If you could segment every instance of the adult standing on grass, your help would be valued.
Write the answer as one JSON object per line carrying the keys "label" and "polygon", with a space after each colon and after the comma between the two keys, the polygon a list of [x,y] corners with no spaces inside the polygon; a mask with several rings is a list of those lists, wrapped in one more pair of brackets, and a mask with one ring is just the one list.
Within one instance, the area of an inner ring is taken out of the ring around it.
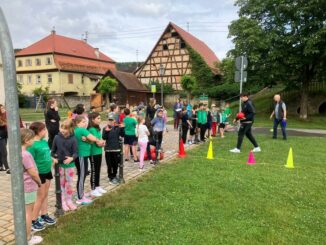
{"label": "adult standing on grass", "polygon": [[281,97],[279,94],[275,94],[274,96],[275,106],[274,104],[274,109],[270,117],[271,120],[275,115],[274,119],[273,132],[273,139],[276,139],[277,137],[277,130],[279,123],[281,126],[283,136],[283,140],[285,140],[287,139],[286,130],[286,123],[287,117],[286,119],[287,114],[286,105],[281,99]]}
{"label": "adult standing on grass", "polygon": [[199,109],[197,113],[197,127],[199,128],[200,132],[200,141],[205,142],[205,135],[207,123],[207,112],[203,103],[200,103],[199,105]]}
{"label": "adult standing on grass", "polygon": [[237,114],[237,118],[235,120],[234,118],[234,123],[239,120],[240,122],[240,126],[238,134],[238,139],[236,148],[235,148],[229,151],[234,153],[238,153],[242,152],[240,151],[244,136],[246,135],[246,136],[254,146],[253,152],[260,152],[261,150],[252,134],[251,130],[254,120],[255,112],[256,114],[255,108],[252,101],[248,98],[248,93],[244,92],[240,94],[241,101],[243,102],[242,106],[242,110],[241,112]]}
{"label": "adult standing on grass", "polygon": [[59,127],[60,117],[58,111],[57,101],[54,99],[49,99],[46,105],[45,114],[45,121],[46,127],[48,131],[48,140],[49,148],[51,149],[54,138],[59,132]]}
{"label": "adult standing on grass", "polygon": [[7,158],[7,140],[8,136],[7,127],[7,122],[6,111],[4,106],[0,104],[0,171],[6,171],[7,174],[10,174],[10,171]]}

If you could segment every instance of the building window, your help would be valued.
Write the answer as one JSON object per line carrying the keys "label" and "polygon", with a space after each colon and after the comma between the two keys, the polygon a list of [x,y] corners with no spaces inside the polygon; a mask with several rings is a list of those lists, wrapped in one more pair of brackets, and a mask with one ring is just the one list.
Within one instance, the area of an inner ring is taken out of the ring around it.
{"label": "building window", "polygon": [[182,49],[186,48],[186,45],[184,41],[181,41],[180,44],[180,49]]}
{"label": "building window", "polygon": [[163,44],[163,50],[168,50],[168,45],[167,44]]}
{"label": "building window", "polygon": [[34,61],[36,62],[36,66],[41,66],[41,59],[38,58]]}
{"label": "building window", "polygon": [[68,82],[69,84],[73,84],[73,74],[68,74]]}
{"label": "building window", "polygon": [[30,59],[26,59],[25,62],[25,66],[32,66],[32,60]]}
{"label": "building window", "polygon": [[51,65],[52,63],[51,57],[47,57],[46,60],[46,65]]}
{"label": "building window", "polygon": [[174,31],[175,32],[171,32],[171,36],[173,37],[177,37],[178,35],[178,33]]}
{"label": "building window", "polygon": [[23,75],[18,75],[17,78],[17,82],[21,84],[23,84]]}
{"label": "building window", "polygon": [[22,60],[18,60],[18,67],[22,67],[23,65],[23,64]]}
{"label": "building window", "polygon": [[36,84],[41,84],[41,75],[36,75]]}
{"label": "building window", "polygon": [[52,82],[52,74],[48,74],[47,77],[48,75],[48,83],[51,84]]}
{"label": "building window", "polygon": [[28,79],[26,80],[28,80],[28,84],[31,85],[32,83],[32,76],[30,75],[28,75]]}

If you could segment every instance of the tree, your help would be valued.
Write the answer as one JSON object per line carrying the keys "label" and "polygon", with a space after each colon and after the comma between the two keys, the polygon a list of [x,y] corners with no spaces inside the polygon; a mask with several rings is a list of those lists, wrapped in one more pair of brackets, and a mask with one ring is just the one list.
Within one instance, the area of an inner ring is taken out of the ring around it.
{"label": "tree", "polygon": [[98,89],[100,93],[105,94],[106,102],[106,107],[109,108],[110,102],[109,95],[114,92],[116,91],[118,83],[116,79],[108,77],[105,77],[101,79],[100,82]]}
{"label": "tree", "polygon": [[184,91],[185,90],[187,93],[187,100],[190,101],[190,96],[195,89],[196,89],[197,85],[197,83],[195,77],[190,75],[183,75],[181,78],[181,85]]}
{"label": "tree", "polygon": [[34,96],[37,96],[38,97],[42,95],[43,101],[46,102],[48,101],[49,97],[49,88],[48,86],[43,89],[42,85],[41,87],[35,88],[33,91]]}
{"label": "tree", "polygon": [[320,77],[324,77],[321,73],[325,74],[326,62],[326,54],[325,50],[326,44],[326,19],[325,2],[321,0],[237,0],[235,5],[240,7],[238,20],[232,22],[229,28],[229,36],[232,37],[236,47],[228,53],[235,57],[242,54],[248,56],[249,63],[248,72],[248,76],[250,80],[267,84],[273,84],[278,81],[286,83],[287,87],[296,88],[300,89],[300,118],[307,119],[308,90],[310,82],[315,81]]}

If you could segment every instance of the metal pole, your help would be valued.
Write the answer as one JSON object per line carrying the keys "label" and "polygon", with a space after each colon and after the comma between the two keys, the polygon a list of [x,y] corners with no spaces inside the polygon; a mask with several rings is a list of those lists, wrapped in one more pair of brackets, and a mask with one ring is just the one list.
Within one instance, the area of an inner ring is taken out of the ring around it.
{"label": "metal pole", "polygon": [[0,50],[2,55],[4,75],[4,80],[6,100],[6,107],[8,112],[8,121],[9,149],[9,161],[11,164],[11,181],[12,197],[15,233],[15,244],[22,245],[27,244],[26,233],[25,207],[25,203],[23,181],[23,169],[22,165],[20,132],[19,115],[18,100],[16,82],[15,58],[11,39],[8,26],[1,7],[0,8]]}
{"label": "metal pole", "polygon": [[[240,77],[240,96],[242,92],[243,78],[243,60],[244,56],[241,56],[241,62]],[[241,112],[241,96],[239,99],[239,112]]]}
{"label": "metal pole", "polygon": [[55,208],[56,206],[55,216],[58,217],[64,214],[64,212],[62,208],[62,194],[60,183],[60,176],[59,167],[59,163],[58,163],[56,164],[55,165],[55,187],[56,199],[56,203]]}
{"label": "metal pole", "polygon": [[125,183],[123,169],[124,171],[124,156],[123,151],[124,149],[123,140],[121,137],[120,141],[121,149],[120,155],[119,170],[119,182],[121,183]]}
{"label": "metal pole", "polygon": [[161,75],[161,107],[163,107],[163,75]]}

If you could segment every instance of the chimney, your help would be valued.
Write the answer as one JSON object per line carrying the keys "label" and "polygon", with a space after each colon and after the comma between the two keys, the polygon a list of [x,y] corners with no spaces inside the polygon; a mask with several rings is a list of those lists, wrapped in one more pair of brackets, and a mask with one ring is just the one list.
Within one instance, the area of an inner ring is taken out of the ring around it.
{"label": "chimney", "polygon": [[95,55],[99,60],[100,57],[99,48],[94,48]]}
{"label": "chimney", "polygon": [[55,27],[54,25],[51,31],[51,34],[54,35],[56,34]]}

